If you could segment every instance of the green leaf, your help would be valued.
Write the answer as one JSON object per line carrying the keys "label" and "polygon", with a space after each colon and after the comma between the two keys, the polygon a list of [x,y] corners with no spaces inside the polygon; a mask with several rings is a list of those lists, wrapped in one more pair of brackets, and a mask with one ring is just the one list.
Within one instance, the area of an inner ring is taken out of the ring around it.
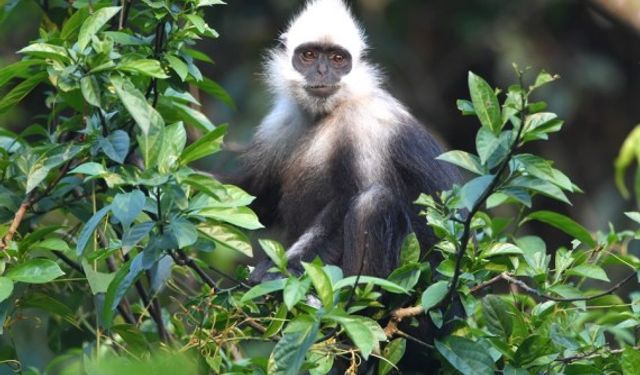
{"label": "green leaf", "polygon": [[494,180],[495,176],[491,175],[482,175],[484,176],[477,177],[466,183],[462,188],[460,192],[461,197],[462,201],[467,209],[471,210],[476,203],[484,192]]}
{"label": "green leaf", "polygon": [[286,269],[287,265],[287,260],[284,247],[280,243],[276,241],[265,239],[259,239],[258,241],[261,247],[270,260],[275,264],[278,269],[282,270]]}
{"label": "green leaf", "polygon": [[121,265],[110,284],[105,295],[102,314],[102,322],[106,329],[111,327],[113,317],[118,305],[129,289],[137,279],[143,270],[141,263],[142,263],[142,252],[134,258]]}
{"label": "green leaf", "polygon": [[52,59],[64,63],[68,63],[70,60],[69,55],[66,48],[61,46],[44,43],[33,43],[28,46],[16,52],[18,53],[30,55],[41,58],[46,59]]}
{"label": "green leaf", "polygon": [[216,248],[224,248],[232,250],[249,257],[253,256],[252,247],[248,238],[243,232],[227,225],[206,223],[197,228],[200,232],[205,234],[212,239],[215,243]]}
{"label": "green leaf", "polygon": [[267,329],[263,335],[263,337],[267,338],[272,337],[280,332],[286,321],[287,313],[288,313],[287,308],[284,304],[280,304],[277,311],[273,317]]}
{"label": "green leaf", "polygon": [[426,314],[429,310],[440,303],[448,293],[449,286],[447,281],[438,281],[427,288],[423,293],[421,297],[421,303]]}
{"label": "green leaf", "polygon": [[478,154],[480,163],[485,164],[489,159],[496,151],[500,146],[500,138],[494,134],[487,128],[481,128],[476,135],[476,147]]}
{"label": "green leaf", "polygon": [[630,347],[625,347],[620,360],[620,364],[622,368],[623,375],[636,375],[638,370],[640,367],[640,353],[637,349]]}
{"label": "green leaf", "polygon": [[610,282],[610,280],[607,275],[603,268],[597,265],[593,264],[582,264],[568,270],[566,274],[589,278],[603,281]]}
{"label": "green leaf", "polygon": [[484,250],[482,251],[481,256],[483,258],[489,258],[494,256],[507,255],[522,255],[523,253],[521,249],[514,245],[509,243],[494,243]]}
{"label": "green leaf", "polygon": [[456,336],[449,336],[445,341],[435,340],[435,346],[438,351],[453,367],[464,375],[493,375],[496,371],[496,367],[494,362],[483,345],[465,338]]}
{"label": "green leaf", "polygon": [[[378,286],[387,291],[393,293],[401,294],[401,293],[405,294],[409,293],[407,289],[400,285],[391,281],[383,279],[370,276],[362,276],[362,274],[358,280],[358,284],[370,284]],[[333,287],[336,291],[345,287],[350,287],[354,286],[357,276],[349,276],[338,281],[334,285]]]}
{"label": "green leaf", "polygon": [[90,176],[95,176],[107,173],[107,169],[101,164],[94,162],[87,162],[80,165],[67,173],[70,174],[82,174]]}
{"label": "green leaf", "polygon": [[0,101],[0,113],[3,113],[10,109],[14,107],[25,97],[39,84],[49,75],[45,72],[39,72],[26,79],[16,86],[3,97]]}
{"label": "green leaf", "polygon": [[116,75],[112,75],[110,80],[118,96],[123,104],[144,134],[148,134],[152,132],[164,127],[164,122],[162,118],[157,112],[147,101],[142,93],[128,80]]}
{"label": "green leaf", "polygon": [[301,282],[298,278],[294,277],[289,277],[286,282],[283,293],[283,299],[286,306],[291,311],[295,305],[301,300],[303,299],[308,290],[309,286],[309,282]]}
{"label": "green leaf", "polygon": [[465,151],[453,150],[440,155],[436,159],[445,161],[480,175],[484,174],[483,168],[478,157]]}
{"label": "green leaf", "polygon": [[517,177],[509,182],[508,187],[521,187],[541,194],[556,200],[569,204],[571,203],[565,194],[556,185],[544,180],[538,178],[527,176],[520,176],[522,177]]}
{"label": "green leaf", "polygon": [[629,218],[639,224],[640,224],[640,212],[626,212],[623,214]]}
{"label": "green leaf", "polygon": [[122,251],[126,254],[144,238],[146,237],[156,224],[155,222],[151,221],[140,223],[133,226],[124,232],[122,239]]}
{"label": "green leaf", "polygon": [[197,160],[210,155],[220,150],[222,143],[224,134],[226,133],[226,126],[222,125],[208,133],[187,147],[183,152],[179,159],[180,165],[185,165],[195,160]]}
{"label": "green leaf", "polygon": [[125,230],[130,227],[131,224],[142,211],[144,207],[146,198],[145,194],[137,189],[127,193],[120,193],[115,196],[111,205],[111,209],[114,215],[122,225]]}
{"label": "green leaf", "polygon": [[215,82],[207,78],[202,79],[204,80],[196,81],[195,83],[199,88],[207,93],[220,100],[230,108],[235,109],[236,107],[234,101],[224,88]]}
{"label": "green leaf", "polygon": [[387,375],[392,369],[397,369],[395,366],[400,360],[404,356],[406,348],[406,339],[402,338],[396,338],[387,344],[383,350],[382,355],[384,359],[379,362],[378,370],[377,375]]}
{"label": "green leaf", "polygon": [[103,152],[112,160],[120,164],[124,163],[125,159],[129,152],[130,140],[129,135],[125,131],[118,129],[113,132],[106,138],[100,138],[98,143]]}
{"label": "green leaf", "polygon": [[84,50],[87,46],[93,36],[114,16],[119,12],[121,7],[117,6],[112,7],[106,7],[98,10],[86,19],[80,28],[78,39],[79,50]]}
{"label": "green leaf", "polygon": [[173,69],[183,82],[184,82],[187,77],[188,73],[188,69],[187,64],[178,57],[173,55],[166,55],[165,57],[169,63],[169,66]]}
{"label": "green leaf", "polygon": [[60,37],[64,40],[68,40],[81,26],[83,22],[88,16],[88,8],[82,8],[75,12],[67,19],[63,23],[62,28],[60,32]]}
{"label": "green leaf", "polygon": [[476,115],[475,109],[474,108],[472,102],[468,100],[458,99],[456,102],[457,109],[461,111],[462,115],[465,116]]}
{"label": "green leaf", "polygon": [[107,214],[111,210],[111,205],[107,205],[95,213],[84,226],[78,237],[76,248],[76,254],[79,256],[83,255],[86,246],[93,233],[100,222]]}
{"label": "green leaf", "polygon": [[623,197],[628,198],[629,196],[629,192],[624,182],[625,173],[629,166],[636,160],[640,159],[640,125],[636,125],[636,126],[625,139],[617,157],[614,163],[615,175],[615,181],[618,188]]}
{"label": "green leaf", "polygon": [[65,274],[60,268],[58,264],[51,259],[35,258],[13,267],[6,272],[4,276],[9,279],[15,282],[19,282],[37,284],[47,283]]}
{"label": "green leaf", "polygon": [[80,83],[81,92],[86,102],[94,106],[99,108],[101,107],[100,94],[100,88],[97,81],[96,77],[93,75],[89,75],[81,78]]}
{"label": "green leaf", "polygon": [[196,226],[184,218],[175,218],[170,221],[168,227],[169,231],[176,241],[180,249],[183,249],[196,243],[198,236],[198,232]]}
{"label": "green leaf", "polygon": [[534,85],[530,86],[529,89],[531,91],[543,86],[560,78],[560,76],[558,75],[553,75],[543,70],[537,75]]}
{"label": "green leaf", "polygon": [[[420,263],[416,262],[406,262],[408,263],[401,262],[402,265],[394,270],[392,272],[387,278],[390,282],[394,283],[401,287],[405,289],[405,293],[412,289],[418,282],[422,271],[422,267]],[[394,293],[400,293],[398,290]]]}
{"label": "green leaf", "polygon": [[53,237],[49,237],[42,241],[36,243],[32,245],[32,248],[37,249],[55,250],[56,251],[66,252],[71,250],[68,244],[62,239]]}
{"label": "green leaf", "polygon": [[502,123],[500,106],[497,98],[491,86],[482,78],[469,71],[468,80],[469,89],[471,96],[471,98],[476,114],[480,121],[483,127],[490,129],[495,134],[499,133],[502,127]]}
{"label": "green leaf", "polygon": [[421,252],[420,245],[417,239],[415,232],[412,232],[403,239],[400,255],[400,260],[399,264],[404,264],[412,262],[419,262]]}
{"label": "green leaf", "polygon": [[[309,321],[297,325],[298,329],[292,332],[285,333],[275,346],[269,359],[268,368],[268,374],[273,375],[298,375],[303,364],[306,355],[315,341],[319,331],[319,323],[308,318]],[[299,318],[298,322],[302,321]]]}
{"label": "green leaf", "polygon": [[14,287],[13,281],[9,278],[8,277],[0,276],[0,302],[4,301],[8,298],[9,298],[13,291]]}
{"label": "green leaf", "polygon": [[136,60],[131,60],[121,63],[117,67],[117,69],[128,72],[140,74],[156,78],[164,79],[169,77],[165,72],[162,66],[158,60],[150,59],[140,59]]}
{"label": "green leaf", "polygon": [[310,279],[322,303],[325,310],[330,310],[333,306],[334,302],[333,297],[333,287],[330,279],[321,267],[313,263],[302,262],[302,265]]}
{"label": "green leaf", "polygon": [[513,326],[513,317],[511,313],[512,310],[510,305],[501,298],[495,295],[487,295],[482,300],[482,310],[485,323],[488,330],[492,333],[500,336],[507,341],[512,334]]}
{"label": "green leaf", "polygon": [[159,155],[158,162],[158,168],[161,173],[168,173],[175,169],[178,159],[186,144],[187,140],[187,136],[186,131],[182,122],[180,122],[167,126],[164,130],[162,149],[164,151]]}
{"label": "green leaf", "polygon": [[37,187],[48,175],[51,170],[70,160],[83,150],[83,146],[77,146],[72,144],[68,145],[55,147],[40,157],[31,167],[28,173],[25,193],[27,194]]}
{"label": "green leaf", "polygon": [[224,222],[235,225],[242,228],[253,230],[265,227],[260,223],[258,218],[254,212],[248,207],[210,207],[198,211],[198,214],[202,216],[212,218]]}
{"label": "green leaf", "polygon": [[242,296],[240,301],[244,303],[264,295],[268,294],[284,289],[286,283],[286,279],[275,279],[277,280],[272,280],[261,283],[253,287],[249,290]]}
{"label": "green leaf", "polygon": [[597,243],[592,237],[590,232],[573,220],[559,213],[548,211],[536,211],[525,217],[521,224],[528,221],[535,220],[548,224],[570,235],[591,247],[595,247]]}
{"label": "green leaf", "polygon": [[101,293],[106,293],[110,284],[113,280],[116,274],[117,273],[105,273],[94,270],[94,268],[85,261],[83,261],[82,264],[83,269],[92,293],[94,295]]}

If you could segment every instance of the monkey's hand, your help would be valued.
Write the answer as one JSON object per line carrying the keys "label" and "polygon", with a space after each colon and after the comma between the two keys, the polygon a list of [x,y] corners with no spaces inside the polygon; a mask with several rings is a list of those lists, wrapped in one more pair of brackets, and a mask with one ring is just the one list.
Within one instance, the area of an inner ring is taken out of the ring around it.
{"label": "monkey's hand", "polygon": [[[256,285],[263,282],[268,281],[284,278],[285,276],[281,273],[275,269],[274,263],[270,259],[265,259],[257,264],[251,273],[248,280],[249,284]],[[299,276],[303,273],[303,269],[299,265],[297,266],[290,265],[288,268],[289,273],[293,275]]]}

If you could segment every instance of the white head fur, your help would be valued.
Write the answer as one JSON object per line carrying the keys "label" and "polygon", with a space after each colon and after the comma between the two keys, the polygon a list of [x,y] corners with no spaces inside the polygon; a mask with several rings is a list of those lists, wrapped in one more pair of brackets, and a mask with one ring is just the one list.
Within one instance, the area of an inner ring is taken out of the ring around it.
{"label": "white head fur", "polygon": [[[376,69],[363,60],[364,54],[367,47],[364,33],[353,17],[349,9],[342,0],[310,0],[302,11],[289,24],[288,28],[279,38],[285,49],[277,48],[270,52],[266,65],[268,84],[276,96],[278,101],[282,100],[291,99],[313,114],[329,112],[348,99],[354,99],[373,92],[379,85],[380,78]],[[352,71],[341,78],[340,87],[337,93],[327,98],[319,98],[309,95],[304,88],[305,82],[305,77],[293,68],[292,61],[294,50],[300,45],[313,42],[337,45],[348,50],[352,57]]]}

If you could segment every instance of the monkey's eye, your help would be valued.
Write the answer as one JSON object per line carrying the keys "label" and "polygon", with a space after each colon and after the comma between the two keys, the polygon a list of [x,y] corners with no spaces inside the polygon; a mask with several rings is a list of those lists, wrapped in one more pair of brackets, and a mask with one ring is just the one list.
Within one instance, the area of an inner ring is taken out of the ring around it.
{"label": "monkey's eye", "polygon": [[330,57],[336,66],[343,66],[346,60],[344,55],[340,54],[335,54]]}
{"label": "monkey's eye", "polygon": [[313,60],[316,56],[316,54],[312,51],[310,50],[306,50],[302,52],[302,57],[306,60]]}

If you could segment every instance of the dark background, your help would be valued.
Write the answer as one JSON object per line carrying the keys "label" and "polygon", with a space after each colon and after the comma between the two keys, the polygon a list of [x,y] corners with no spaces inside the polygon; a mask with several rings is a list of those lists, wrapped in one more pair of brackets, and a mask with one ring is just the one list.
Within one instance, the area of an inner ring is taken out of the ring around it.
{"label": "dark background", "polygon": [[[538,98],[548,101],[550,109],[566,121],[564,129],[549,141],[532,144],[527,150],[552,160],[586,193],[570,196],[574,206],[565,206],[541,197],[536,198],[537,207],[555,209],[571,216],[591,230],[607,230],[607,223],[612,222],[619,228],[634,226],[621,212],[635,209],[635,202],[623,200],[613,184],[613,162],[625,136],[640,119],[639,57],[638,30],[633,26],[639,24],[640,1],[636,0],[464,0],[354,0],[349,2],[369,35],[370,59],[381,66],[387,77],[387,88],[402,101],[452,149],[473,150],[477,124],[472,118],[462,117],[456,109],[455,99],[468,97],[467,73],[470,69],[498,87],[506,88],[515,78],[511,63],[531,67],[531,80],[541,68],[561,76],[561,80],[540,91]],[[270,102],[261,78],[261,63],[266,49],[275,45],[275,39],[286,27],[289,18],[299,10],[303,2],[295,0],[229,0],[227,6],[218,6],[207,10],[207,22],[221,34],[218,40],[206,40],[199,47],[215,59],[215,65],[202,65],[202,71],[225,87],[236,102],[236,109],[231,109],[213,98],[203,97],[204,110],[215,123],[230,123],[230,133],[227,140],[231,146],[246,144],[261,118],[268,110]],[[37,30],[42,14],[37,2],[9,15],[0,26],[0,64],[16,61],[15,51],[37,37]],[[18,130],[34,122],[33,114],[44,112],[42,94],[34,93],[18,108],[0,117],[0,125]],[[233,156],[226,153],[200,164],[201,168],[218,171],[231,169],[235,166]],[[550,240],[551,247],[566,245],[568,238],[554,229],[541,225],[530,229]],[[510,215],[508,208],[500,214]]]}

